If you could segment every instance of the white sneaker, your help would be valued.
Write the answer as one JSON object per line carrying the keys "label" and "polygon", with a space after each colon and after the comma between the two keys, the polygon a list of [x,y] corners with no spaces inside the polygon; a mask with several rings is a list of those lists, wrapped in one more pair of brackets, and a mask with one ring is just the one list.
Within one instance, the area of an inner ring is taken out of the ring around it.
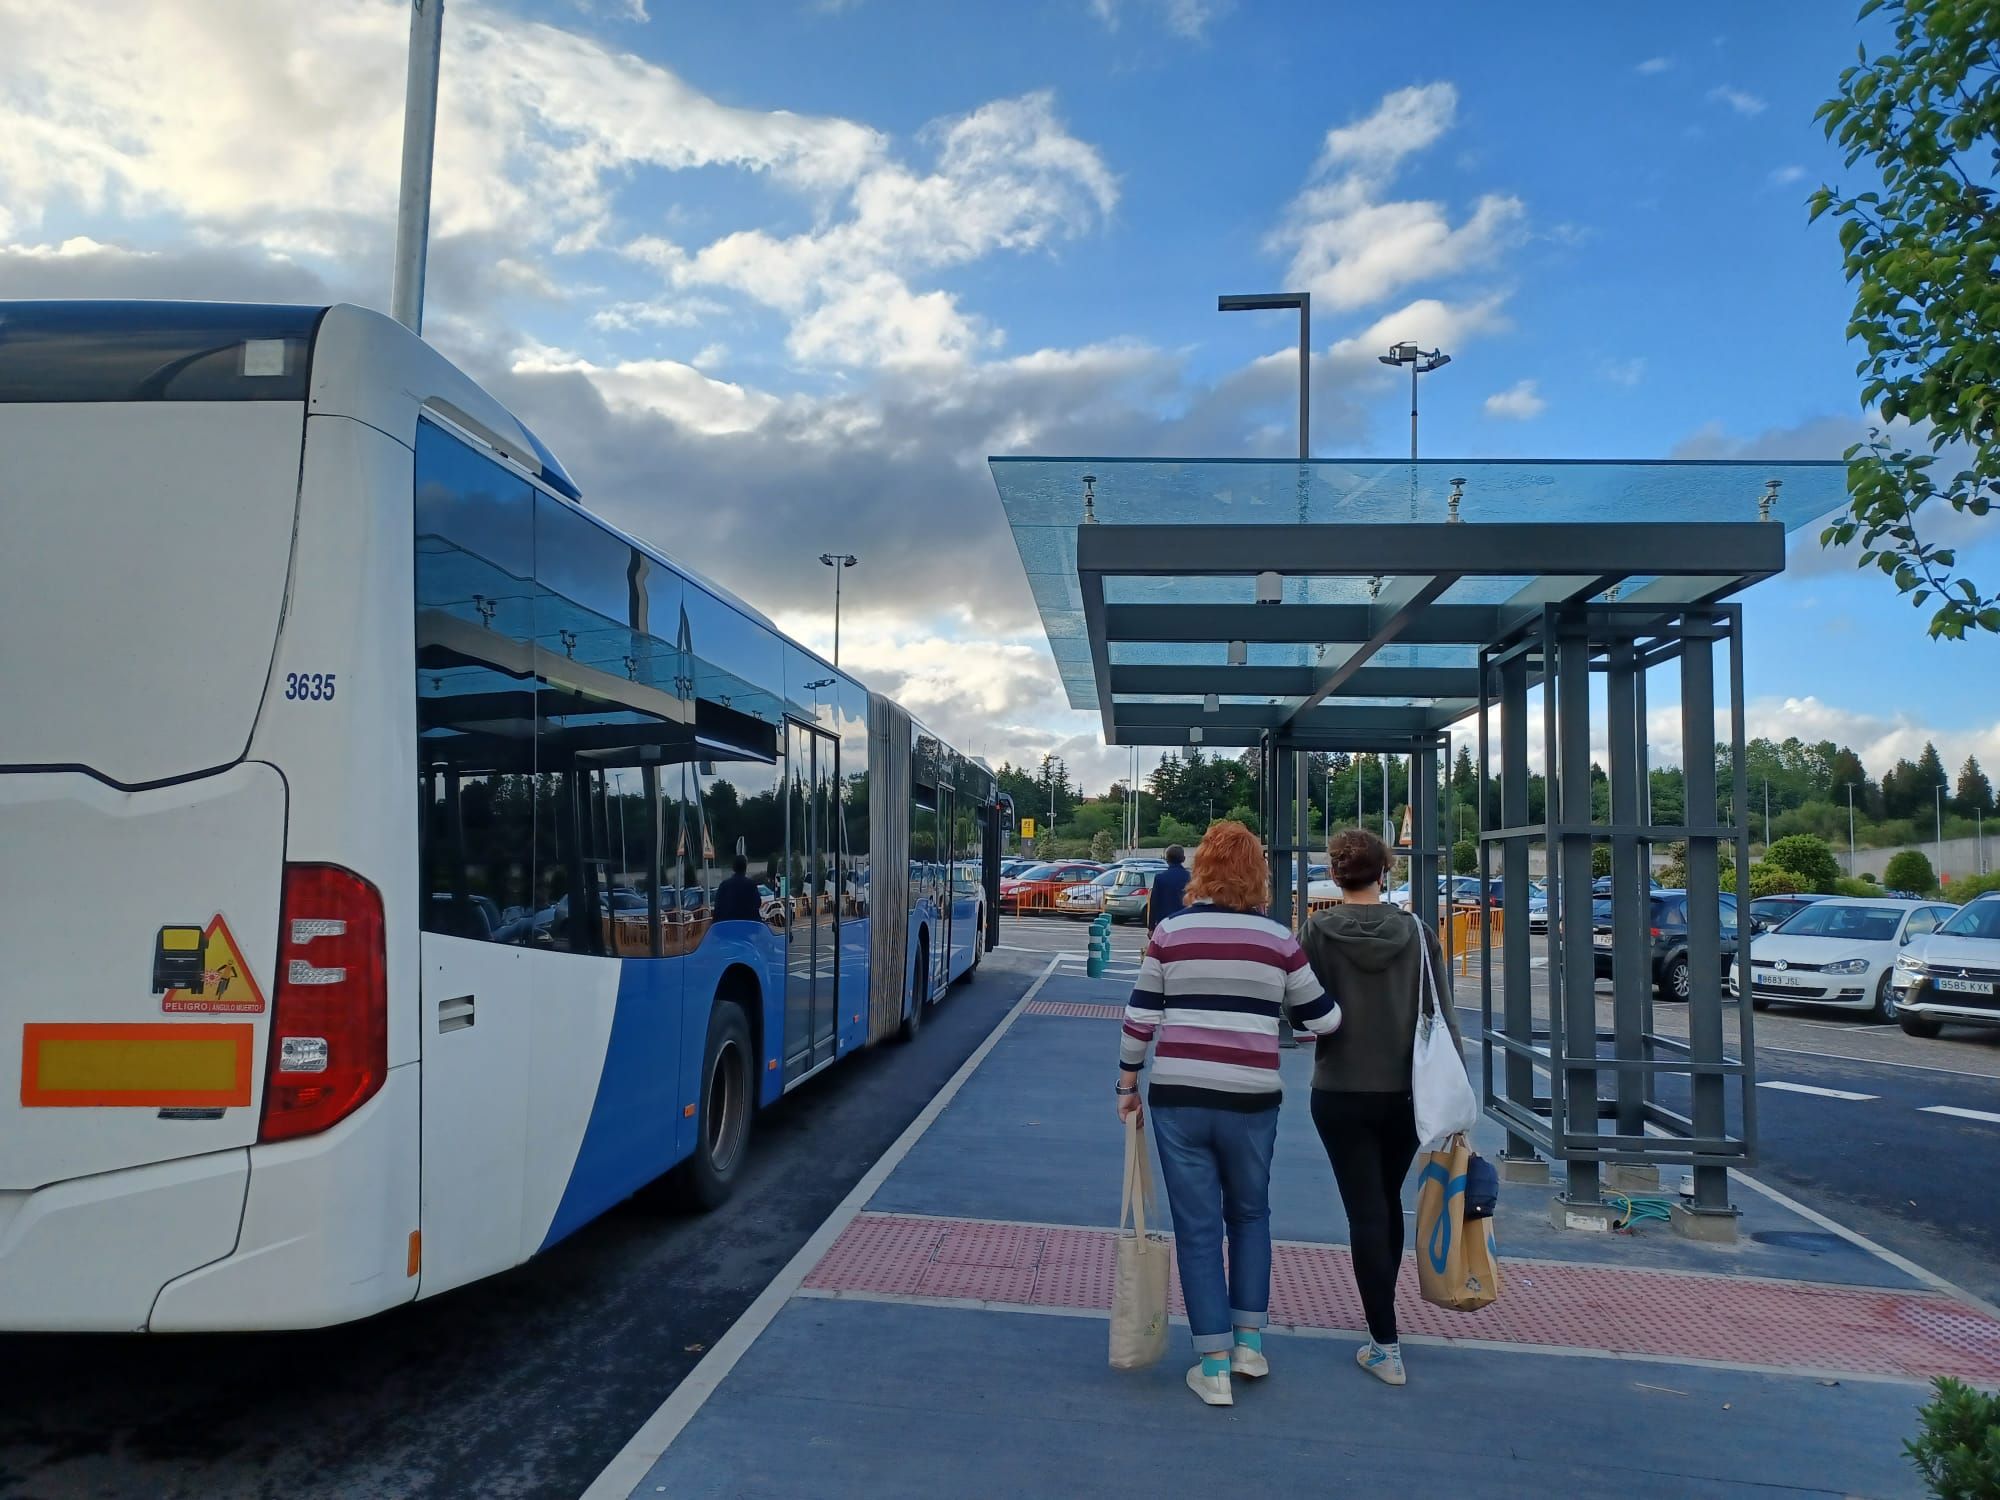
{"label": "white sneaker", "polygon": [[1269,1374],[1268,1360],[1262,1351],[1243,1344],[1235,1344],[1230,1351],[1231,1374],[1251,1378],[1260,1378]]}
{"label": "white sneaker", "polygon": [[1187,1371],[1186,1381],[1190,1389],[1206,1404],[1213,1406],[1233,1406],[1233,1397],[1230,1374],[1226,1371],[1216,1375],[1205,1375],[1200,1360]]}
{"label": "white sneaker", "polygon": [[1357,1349],[1357,1363],[1365,1370],[1388,1385],[1399,1386],[1406,1384],[1406,1374],[1399,1346],[1383,1347],[1371,1341]]}

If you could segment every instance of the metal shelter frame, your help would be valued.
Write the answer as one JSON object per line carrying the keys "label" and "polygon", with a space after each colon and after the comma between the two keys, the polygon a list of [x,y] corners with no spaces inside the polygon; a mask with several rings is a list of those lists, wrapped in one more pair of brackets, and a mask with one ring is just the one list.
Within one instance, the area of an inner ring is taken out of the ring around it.
{"label": "metal shelter frame", "polygon": [[[1450,725],[1478,716],[1480,876],[1501,875],[1502,973],[1495,986],[1493,923],[1481,921],[1484,1106],[1507,1128],[1510,1175],[1532,1179],[1546,1153],[1565,1162],[1569,1188],[1554,1207],[1558,1225],[1603,1227],[1602,1175],[1683,1163],[1695,1172],[1695,1208],[1676,1216],[1694,1234],[1733,1234],[1726,1169],[1750,1160],[1755,1137],[1753,1007],[1739,1006],[1735,1056],[1726,1049],[1718,871],[1725,845],[1734,844],[1738,890],[1748,889],[1743,809],[1742,613],[1724,600],[1784,568],[1786,528],[1770,520],[1775,480],[1749,520],[1760,474],[1731,473],[1746,520],[1462,520],[1456,479],[1447,516],[1431,520],[1330,519],[1300,498],[1296,522],[1111,521],[1088,505],[1072,528],[1051,515],[1047,483],[1010,499],[1008,464],[1105,469],[1120,460],[996,460],[993,466],[1074,703],[1098,708],[1107,744],[1253,749],[1273,870],[1273,917],[1296,926],[1309,860],[1305,755],[1321,750],[1409,757],[1410,837],[1394,851],[1410,861],[1413,912],[1435,924],[1450,851],[1442,814]],[[1690,987],[1685,1040],[1656,1026],[1647,900],[1650,846],[1688,844]],[[1678,670],[1687,813],[1682,825],[1651,821],[1645,710],[1647,674]],[[1612,1026],[1598,1028],[1591,856],[1598,842],[1611,848]],[[1548,849],[1551,918],[1547,970],[1529,966],[1528,851],[1538,842]],[[1592,818],[1592,682],[1600,677],[1610,734],[1608,814]],[[1726,687],[1732,822],[1715,818],[1716,690]],[[1546,814],[1530,823],[1529,693],[1540,690]],[[1642,465],[1649,485],[1698,466]],[[1707,514],[1716,514],[1714,474],[1689,477],[1709,487]],[[1073,591],[1059,557],[1073,541]],[[1300,464],[1299,495],[1320,480]],[[1727,671],[1717,680],[1716,648],[1727,649]]]}

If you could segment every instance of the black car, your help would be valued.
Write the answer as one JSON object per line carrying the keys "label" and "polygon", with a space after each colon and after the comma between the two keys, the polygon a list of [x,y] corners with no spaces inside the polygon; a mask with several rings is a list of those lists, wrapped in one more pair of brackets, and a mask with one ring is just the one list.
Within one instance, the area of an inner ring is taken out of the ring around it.
{"label": "black car", "polygon": [[[1685,890],[1665,889],[1651,892],[1650,933],[1652,979],[1661,998],[1686,1002],[1693,988],[1688,961],[1688,895]],[[1612,926],[1608,901],[1597,904],[1593,925],[1594,972],[1599,979],[1612,976]],[[1724,976],[1734,966],[1738,947],[1738,920],[1734,895],[1721,893],[1720,968]]]}

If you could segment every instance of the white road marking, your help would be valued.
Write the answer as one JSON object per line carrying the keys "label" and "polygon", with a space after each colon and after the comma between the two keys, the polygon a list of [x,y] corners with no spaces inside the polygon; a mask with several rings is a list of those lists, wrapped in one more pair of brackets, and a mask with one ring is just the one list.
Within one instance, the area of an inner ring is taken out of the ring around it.
{"label": "white road marking", "polygon": [[1930,1113],[1996,1124],[2000,1124],[2000,1113],[1972,1109],[1954,1106],[1922,1106],[1920,1111]]}
{"label": "white road marking", "polygon": [[1871,1094],[1780,1080],[1760,1080],[1758,1086],[1764,1088],[1849,1101],[1871,1101],[1880,1097]]}
{"label": "white road marking", "polygon": [[1778,1053],[1859,1064],[1864,1066],[1893,1068],[1940,1073],[1956,1077],[1972,1078],[1990,1082],[1995,1080],[1996,1075],[1926,1064],[1902,1062],[1847,1054],[1837,1054],[1805,1049],[1790,1048],[1765,1043],[1760,1038],[1757,1049],[1759,1054]]}
{"label": "white road marking", "polygon": [[802,1289],[803,1282],[890,1174],[941,1114],[1056,970],[1053,960],[897,1140],[889,1147],[788,1263],[589,1486],[580,1500],[626,1500],[787,1302]]}

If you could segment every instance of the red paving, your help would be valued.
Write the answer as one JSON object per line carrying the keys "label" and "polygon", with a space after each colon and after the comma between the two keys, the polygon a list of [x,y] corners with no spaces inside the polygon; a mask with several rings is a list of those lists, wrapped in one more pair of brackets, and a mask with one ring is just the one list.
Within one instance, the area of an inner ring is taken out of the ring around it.
{"label": "red paving", "polygon": [[[1497,1302],[1475,1314],[1452,1313],[1420,1301],[1413,1261],[1406,1259],[1398,1306],[1402,1330],[1411,1334],[1777,1367],[1916,1378],[1950,1375],[1985,1384],[2000,1384],[2000,1322],[1942,1295],[1625,1269],[1611,1266],[1543,1261],[1502,1262],[1503,1290]],[[857,1217],[805,1281],[808,1289],[1109,1311],[1116,1236],[1109,1230],[865,1214]],[[1271,1316],[1277,1326],[1356,1330],[1364,1326],[1345,1248],[1281,1244],[1275,1248]],[[1177,1276],[1170,1296],[1174,1312],[1182,1311]]]}

